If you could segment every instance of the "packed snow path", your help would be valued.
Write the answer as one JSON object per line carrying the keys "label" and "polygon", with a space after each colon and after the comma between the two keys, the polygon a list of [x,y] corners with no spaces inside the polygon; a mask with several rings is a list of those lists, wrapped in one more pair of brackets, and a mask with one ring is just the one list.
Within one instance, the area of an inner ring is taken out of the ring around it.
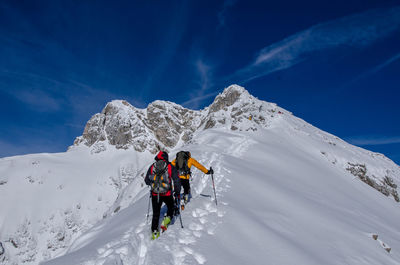
{"label": "packed snow path", "polygon": [[[146,216],[149,199],[149,192],[147,188],[140,193],[140,200],[112,217],[101,222],[78,239],[71,247],[66,255],[54,260],[49,261],[45,264],[74,264],[97,265],[126,264],[138,264],[142,265],[149,264],[204,264],[207,260],[207,253],[203,253],[195,247],[197,242],[210,240],[218,226],[222,224],[228,203],[224,201],[224,195],[230,188],[229,170],[224,163],[224,156],[240,156],[249,146],[252,142],[246,137],[230,135],[222,138],[219,134],[214,141],[202,142],[203,147],[201,151],[196,147],[188,147],[196,159],[208,169],[211,165],[214,170],[214,179],[218,203],[216,206],[212,184],[211,175],[205,175],[194,167],[192,169],[192,179],[191,183],[192,195],[190,202],[181,213],[184,229],[180,225],[179,217],[175,218],[165,233],[161,233],[160,237],[154,241],[150,239],[151,211],[147,221]],[[161,217],[166,211],[165,205],[161,211]],[[221,153],[221,146],[229,147]]]}

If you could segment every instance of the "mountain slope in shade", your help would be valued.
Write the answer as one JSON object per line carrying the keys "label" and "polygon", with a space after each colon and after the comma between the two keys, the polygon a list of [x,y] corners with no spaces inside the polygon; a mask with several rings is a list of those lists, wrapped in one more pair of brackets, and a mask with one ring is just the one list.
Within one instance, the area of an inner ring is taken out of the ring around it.
{"label": "mountain slope in shade", "polygon": [[[104,121],[88,123],[84,133],[66,153],[52,154],[38,154],[0,159],[0,201],[7,206],[0,209],[1,239],[6,251],[0,258],[0,264],[36,264],[47,259],[47,264],[223,264],[229,262],[235,264],[367,264],[398,264],[400,244],[397,221],[400,217],[399,206],[396,200],[400,168],[384,156],[351,145],[314,127],[273,104],[258,100],[241,87],[231,86],[218,96],[212,105],[201,111],[185,110],[174,103],[159,101],[153,102],[160,108],[156,115],[132,107],[121,101],[110,102],[115,110],[104,110]],[[149,225],[146,221],[148,201],[148,188],[143,185],[143,175],[152,161],[157,147],[167,148],[172,158],[181,149],[190,150],[193,156],[206,166],[214,167],[218,201],[218,207],[214,202],[210,177],[194,170],[192,185],[193,199],[182,215],[185,228],[180,228],[179,221],[156,241],[149,241]],[[173,130],[165,139],[157,135],[155,118],[159,122],[182,127],[181,131]],[[123,139],[128,133],[126,144],[113,139]],[[173,117],[167,116],[174,111]]]}

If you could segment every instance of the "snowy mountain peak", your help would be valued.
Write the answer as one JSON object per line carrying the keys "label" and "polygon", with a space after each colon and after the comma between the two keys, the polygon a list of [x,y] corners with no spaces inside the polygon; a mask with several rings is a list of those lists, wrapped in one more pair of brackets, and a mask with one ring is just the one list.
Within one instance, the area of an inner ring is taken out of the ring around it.
{"label": "snowy mountain peak", "polygon": [[242,98],[245,100],[246,99],[250,99],[250,95],[247,90],[240,86],[236,85],[232,85],[226,88],[225,88],[223,92],[217,96],[212,104],[211,103],[210,110],[211,112],[215,112],[232,105],[237,102]]}
{"label": "snowy mountain peak", "polygon": [[212,104],[208,108],[208,112],[204,128],[205,129],[216,127],[225,127],[234,130],[247,131],[251,130],[255,131],[261,127],[268,127],[278,117],[277,114],[290,113],[280,108],[275,104],[259,100],[250,94],[247,90],[240,86],[236,85],[232,85],[224,89],[224,91],[217,96]]}
{"label": "snowy mountain peak", "polygon": [[199,111],[191,110],[172,102],[157,100],[149,104],[145,110],[136,108],[124,100],[114,100],[108,103],[101,112],[94,115],[87,123],[82,136],[76,138],[74,146],[89,146],[92,153],[98,153],[107,150],[110,146],[119,149],[125,149],[132,148],[137,151],[143,152],[147,150],[154,153],[161,149],[173,148],[180,144],[188,143],[196,131],[217,127],[226,127],[232,130],[256,130],[258,126],[268,126],[271,114],[277,109],[276,105],[259,100],[249,94],[247,90],[237,85],[231,85],[218,95],[209,107]]}
{"label": "snowy mountain peak", "polygon": [[235,84],[233,84],[231,85],[224,89],[225,90],[221,93],[224,95],[225,94],[237,93],[241,95],[241,94],[245,94],[250,95],[248,91],[243,87]]}
{"label": "snowy mountain peak", "polygon": [[101,113],[104,114],[110,113],[111,112],[115,113],[119,112],[124,113],[129,113],[129,112],[137,110],[137,109],[125,100],[113,100],[110,102],[108,102],[104,108]]}

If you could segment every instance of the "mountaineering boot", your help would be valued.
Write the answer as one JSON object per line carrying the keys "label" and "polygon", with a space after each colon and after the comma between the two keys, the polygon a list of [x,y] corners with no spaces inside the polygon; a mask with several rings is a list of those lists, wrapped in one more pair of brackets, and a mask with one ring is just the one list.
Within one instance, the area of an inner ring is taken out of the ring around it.
{"label": "mountaineering boot", "polygon": [[169,223],[170,225],[171,219],[169,216],[167,216],[165,217],[164,218],[161,224],[161,228],[163,232],[166,230],[167,230]]}
{"label": "mountaineering boot", "polygon": [[151,239],[153,240],[157,239],[160,235],[160,232],[158,231],[153,231]]}

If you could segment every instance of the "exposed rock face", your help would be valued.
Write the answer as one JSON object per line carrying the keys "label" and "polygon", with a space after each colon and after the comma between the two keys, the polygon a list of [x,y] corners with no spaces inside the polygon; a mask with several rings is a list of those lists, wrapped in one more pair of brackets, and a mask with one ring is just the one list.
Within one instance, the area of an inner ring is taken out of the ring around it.
{"label": "exposed rock face", "polygon": [[207,117],[205,120],[205,125],[204,129],[212,128],[220,125],[229,127],[232,130],[257,130],[258,126],[268,127],[270,123],[278,113],[283,114],[283,113],[290,114],[290,113],[276,106],[276,104],[263,101],[261,101],[251,95],[242,87],[235,85],[233,85],[224,90],[224,92],[216,97],[214,101],[209,108]]}
{"label": "exposed rock face", "polygon": [[225,108],[231,106],[240,99],[241,94],[246,94],[246,96],[250,96],[248,92],[242,87],[233,85],[234,86],[231,86],[227,89],[221,94],[216,97],[214,101],[211,105],[210,108],[210,112],[216,112]]}
{"label": "exposed rock face", "polygon": [[[76,145],[84,144],[88,146],[96,145],[98,149],[100,142],[107,142],[117,148],[125,149],[131,146],[136,150],[141,152],[145,150],[148,145],[147,139],[148,132],[146,127],[143,122],[144,116],[143,110],[136,109],[127,102],[119,100],[114,100],[106,105],[102,112],[94,115],[87,123],[82,136],[77,138],[74,143]],[[152,144],[155,145],[154,141]]]}
{"label": "exposed rock face", "polygon": [[197,124],[200,119],[201,114],[198,112],[184,108],[181,106],[170,102],[156,101],[147,106],[147,125],[153,132],[156,138],[167,147],[171,148],[175,146],[181,138],[185,142],[191,139],[190,135],[197,129],[198,124]]}
{"label": "exposed rock face", "polygon": [[348,162],[349,167],[345,168],[353,175],[359,178],[359,179],[380,192],[386,196],[393,196],[394,200],[400,203],[400,199],[397,190],[397,186],[392,178],[388,176],[391,173],[388,171],[383,179],[378,178],[373,175],[367,175],[367,168],[365,164],[355,164]]}
{"label": "exposed rock face", "polygon": [[173,148],[180,142],[185,143],[191,140],[196,131],[222,126],[235,130],[256,130],[258,126],[268,126],[268,122],[278,107],[274,104],[260,101],[249,94],[243,87],[232,85],[219,94],[210,106],[200,111],[191,110],[171,102],[157,100],[148,105],[147,109],[137,109],[124,100],[116,100],[109,102],[101,112],[94,115],[87,123],[82,136],[76,138],[74,145],[85,145],[91,147],[93,153],[105,151],[108,144],[120,149],[133,148],[140,152],[147,150],[154,153],[161,149]]}

